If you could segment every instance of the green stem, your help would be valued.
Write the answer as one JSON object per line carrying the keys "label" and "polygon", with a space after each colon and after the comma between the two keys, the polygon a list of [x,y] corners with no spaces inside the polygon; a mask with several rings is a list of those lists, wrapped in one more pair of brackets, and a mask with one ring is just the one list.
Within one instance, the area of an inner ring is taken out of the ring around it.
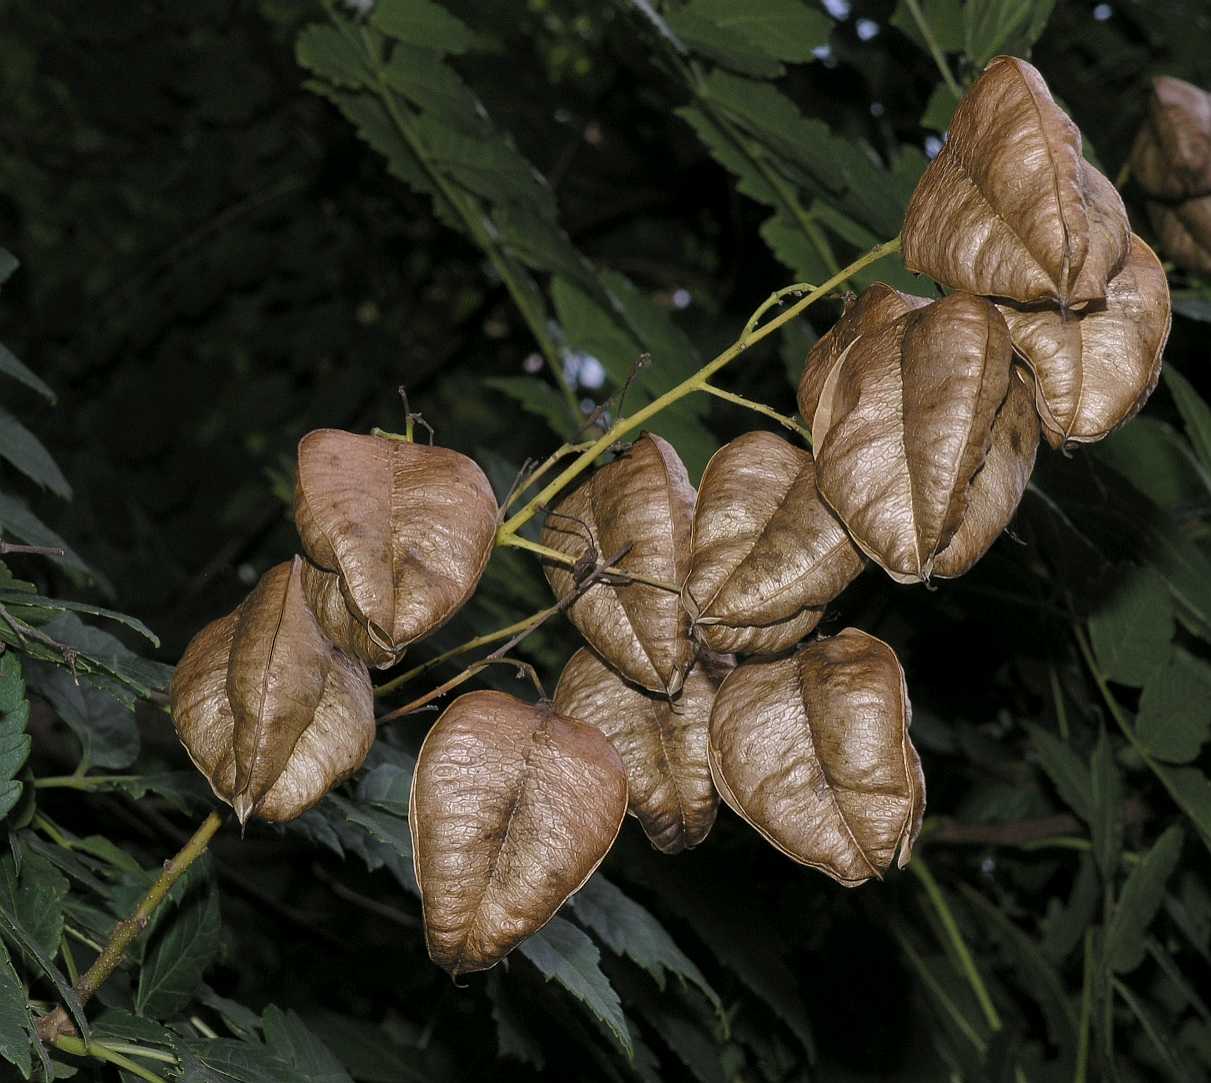
{"label": "green stem", "polygon": [[[164,1078],[122,1055],[103,1043],[93,1042],[86,1042],[76,1037],[61,1034],[51,1042],[55,1048],[72,1055],[87,1057],[112,1064],[148,1083],[165,1083]],[[172,1063],[176,1063],[174,1057]]]}
{"label": "green stem", "polygon": [[[175,1066],[178,1062],[176,1056],[166,1051],[152,1049],[148,1047],[124,1042],[105,1041],[101,1043],[107,1050],[121,1054],[125,1054]],[[212,1031],[210,1037],[218,1037]]]}
{"label": "green stem", "polygon": [[33,784],[35,789],[43,789],[62,788],[78,790],[86,790],[114,785],[133,784],[138,783],[142,776],[136,775],[107,775],[85,776],[75,774],[64,776],[47,776],[34,779]]}
{"label": "green stem", "polygon": [[798,435],[807,443],[808,447],[812,447],[811,432],[791,418],[776,411],[770,407],[732,392],[727,391],[708,383],[702,385],[701,390],[724,400],[767,416]]}
{"label": "green stem", "polygon": [[1060,735],[1066,743],[1069,738],[1069,727],[1066,707],[1064,701],[1062,688],[1056,668],[1053,664],[1049,669],[1049,682],[1055,706]]}
{"label": "green stem", "polygon": [[1093,936],[1093,929],[1089,928],[1085,930],[1084,943],[1082,997],[1079,1022],[1077,1055],[1073,1083],[1086,1083],[1087,1070],[1089,1055],[1089,1043],[1095,967]]}
{"label": "green stem", "polygon": [[[543,558],[571,567],[576,564],[576,559],[561,551],[537,543],[516,534],[497,537],[497,545],[518,548],[535,553]],[[672,593],[680,594],[681,588],[673,583],[635,573],[619,567],[609,566],[603,570],[610,574],[626,577],[635,582],[651,586]]]}
{"label": "green stem", "polygon": [[917,0],[904,0],[925,41],[928,49],[944,81],[957,100],[962,98],[963,91],[953,75],[930,25],[925,18]]}
{"label": "green stem", "polygon": [[894,924],[892,930],[906,957],[946,1012],[952,1019],[957,1027],[972,1044],[981,1056],[986,1051],[986,1042],[982,1039],[962,1012],[947,993],[913,945],[906,934]]}
{"label": "green stem", "polygon": [[956,920],[936,880],[920,856],[916,855],[908,867],[921,883],[951,944],[962,971],[970,985],[991,1030],[998,1031],[1002,1028],[1001,1018],[977,969],[970,951],[960,931]]}
{"label": "green stem", "polygon": [[[497,242],[486,214],[473,198],[460,192],[433,163],[418,135],[408,123],[384,77],[379,55],[363,26],[361,33],[361,44],[375,77],[375,90],[395,127],[453,213],[461,220],[475,243],[485,252],[526,323],[558,385],[573,419],[579,421],[581,413],[575,392],[566,379],[563,369],[563,358],[547,327],[547,314],[525,287],[518,268],[504,253]],[[332,14],[339,30],[352,40],[346,22]]]}
{"label": "green stem", "polygon": [[498,544],[503,544],[574,479],[591,466],[596,459],[622,437],[642,426],[645,422],[685,396],[702,389],[712,376],[752,346],[798,316],[813,304],[871,264],[900,249],[901,238],[897,236],[860,257],[800,300],[759,327],[753,327],[697,372],[627,417],[619,420],[498,529]]}

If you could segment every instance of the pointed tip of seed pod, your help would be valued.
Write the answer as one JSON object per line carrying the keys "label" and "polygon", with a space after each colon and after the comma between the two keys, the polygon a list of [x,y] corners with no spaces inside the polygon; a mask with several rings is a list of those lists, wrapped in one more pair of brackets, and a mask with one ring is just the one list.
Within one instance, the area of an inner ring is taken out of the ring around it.
{"label": "pointed tip of seed pod", "polygon": [[255,803],[246,792],[235,796],[232,803],[233,808],[241,827],[241,837],[243,837],[247,822],[255,810]]}

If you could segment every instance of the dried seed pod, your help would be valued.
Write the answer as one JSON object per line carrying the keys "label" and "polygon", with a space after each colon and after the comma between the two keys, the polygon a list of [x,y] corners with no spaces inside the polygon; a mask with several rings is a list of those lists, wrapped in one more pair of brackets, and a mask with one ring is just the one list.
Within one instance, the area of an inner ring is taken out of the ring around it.
{"label": "dried seed pod", "polygon": [[1054,447],[1098,441],[1136,414],[1158,382],[1163,351],[1172,319],[1167,279],[1158,258],[1144,242],[1134,235],[1129,261],[1109,284],[1105,303],[1078,314],[1001,306],[1015,349],[1031,368],[1035,378],[1035,400],[1047,441]]}
{"label": "dried seed pod", "polygon": [[1010,56],[994,58],[955,110],[946,144],[922,176],[908,206],[903,233],[903,258],[910,270],[925,273],[946,286],[1023,303],[1048,302],[1075,309],[1105,296],[1106,284],[1126,259],[1130,234],[1126,213],[1115,187],[1082,157],[1081,132],[1054,102],[1040,73],[1027,62]]}
{"label": "dried seed pod", "polygon": [[707,727],[716,689],[731,661],[695,663],[675,700],[647,693],[626,682],[588,648],[580,648],[565,665],[553,701],[555,711],[598,728],[608,738],[621,757],[627,774],[630,813],[636,817],[655,848],[670,855],[696,846],[706,838],[716,818],[718,800],[707,761]]}
{"label": "dried seed pod", "polygon": [[304,558],[301,573],[301,581],[305,599],[325,635],[344,652],[363,661],[370,666],[381,669],[389,668],[399,662],[405,652],[387,648],[372,638],[368,629],[349,609],[342,592],[340,573],[324,571]]}
{"label": "dried seed pod", "polygon": [[1150,220],[1156,233],[1161,250],[1180,268],[1211,275],[1211,195],[1170,204],[1150,199],[1147,205]]}
{"label": "dried seed pod", "polygon": [[793,645],[819,623],[825,607],[859,574],[863,558],[834,514],[820,498],[816,488],[815,469],[811,454],[768,432],[750,432],[715,452],[703,475],[694,512],[691,567],[681,595],[694,620],[694,633],[713,651],[747,653],[776,653]]}
{"label": "dried seed pod", "polygon": [[[295,519],[306,555],[322,570],[338,573],[346,606],[377,648],[398,658],[406,646],[438,628],[470,598],[491,554],[495,538],[497,505],[489,482],[474,460],[449,449],[323,428],[306,434],[299,443]],[[339,622],[324,627],[331,637],[349,641]],[[316,615],[327,621],[331,607],[319,604]]]}
{"label": "dried seed pod", "polygon": [[[547,521],[541,542],[579,560],[590,546],[601,560],[627,550],[617,565],[624,571],[680,585],[688,571],[692,518],[695,493],[676,451],[659,436],[647,434],[562,500]],[[625,585],[596,583],[568,608],[568,616],[590,645],[627,679],[649,690],[676,695],[693,660],[688,617],[676,593],[634,581]],[[548,561],[544,570],[557,598],[563,600],[579,586],[574,569]]]}
{"label": "dried seed pod", "polygon": [[531,705],[497,691],[478,691],[459,696],[438,719],[421,746],[411,790],[409,820],[416,877],[421,889],[426,938],[431,959],[454,975],[489,968],[546,923],[595,870],[615,840],[627,808],[626,776],[617,752],[600,731],[542,705]]}
{"label": "dried seed pod", "polygon": [[712,774],[723,800],[782,853],[851,887],[883,874],[899,850],[899,867],[905,867],[920,829],[925,805],[925,786],[919,758],[909,736],[910,706],[899,661],[888,645],[856,629],[846,629],[835,637],[814,642],[789,658],[740,665],[725,679],[717,695],[711,717],[709,755]]}
{"label": "dried seed pod", "polygon": [[841,317],[810,349],[798,390],[799,414],[810,428],[818,403],[823,384],[839,357],[863,330],[889,323],[908,312],[931,303],[928,299],[901,292],[882,282],[875,282],[868,287],[855,299],[848,301]]}
{"label": "dried seed pod", "polygon": [[1007,394],[1012,352],[1005,323],[991,303],[969,294],[956,293],[858,336],[827,376],[812,423],[818,490],[847,528],[856,544],[900,583],[928,580],[935,558],[957,532],[967,506],[969,486],[990,445],[993,418]]}
{"label": "dried seed pod", "polygon": [[938,577],[953,578],[966,573],[986,553],[1012,520],[1033,470],[1040,437],[1040,423],[1034,406],[1033,381],[1019,370],[1015,370],[1008,393],[993,422],[991,443],[983,464],[971,482],[967,508],[957,531],[935,560],[931,574]]}
{"label": "dried seed pod", "polygon": [[188,645],[171,683],[172,714],[180,740],[219,798],[233,805],[241,824],[253,815],[276,822],[298,817],[359,768],[375,738],[373,692],[366,666],[343,653],[325,638],[302,596],[300,559],[271,568],[237,610],[205,627]]}
{"label": "dried seed pod", "polygon": [[1137,138],[1131,157],[1132,173],[1142,189],[1151,197],[1168,201],[1179,201],[1211,195],[1211,95],[1196,86],[1175,78],[1162,76],[1155,79],[1146,121]]}

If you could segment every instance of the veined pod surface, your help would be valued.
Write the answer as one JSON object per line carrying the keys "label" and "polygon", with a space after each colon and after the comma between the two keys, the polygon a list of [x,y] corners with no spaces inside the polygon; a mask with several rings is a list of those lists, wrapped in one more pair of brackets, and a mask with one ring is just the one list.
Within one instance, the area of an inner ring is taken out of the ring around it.
{"label": "veined pod surface", "polygon": [[1138,412],[1156,385],[1171,323],[1171,303],[1166,275],[1157,257],[1141,239],[1133,235],[1130,258],[1110,283],[1104,303],[1077,314],[1000,305],[1016,350],[1034,373],[1035,400],[1046,438],[1053,448],[1101,440]]}
{"label": "veined pod surface", "polygon": [[421,889],[426,939],[431,958],[453,975],[490,968],[528,936],[539,930],[593,873],[614,842],[626,813],[627,785],[621,758],[602,732],[543,705],[531,705],[498,691],[476,691],[459,696],[438,719],[421,746],[411,791],[409,821],[416,877]]}
{"label": "veined pod surface", "polygon": [[694,634],[714,652],[776,653],[795,644],[818,624],[826,607],[861,571],[864,560],[837,517],[818,495],[812,454],[771,433],[759,431],[740,436],[715,453],[702,476],[694,512],[691,567],[682,589],[683,602],[692,615]]}
{"label": "veined pod surface", "polygon": [[[543,529],[542,544],[580,560],[590,542],[602,560],[626,550],[618,565],[624,571],[680,585],[689,569],[690,540],[695,492],[676,450],[658,435],[646,434],[559,502]],[[588,643],[626,678],[651,691],[676,695],[693,660],[688,616],[675,592],[638,582],[619,585],[599,581],[570,606],[566,613]],[[578,588],[573,569],[548,560],[543,567],[557,599],[564,600]]]}
{"label": "veined pod surface", "polygon": [[709,661],[700,659],[689,672],[676,699],[644,691],[627,682],[586,647],[574,653],[562,672],[553,700],[555,711],[594,726],[606,736],[620,755],[628,778],[629,812],[638,819],[654,848],[671,855],[693,847],[705,840],[716,818],[718,799],[707,760],[708,720],[718,684],[732,659]]}
{"label": "veined pod surface", "polygon": [[722,799],[781,852],[851,888],[884,873],[899,852],[898,866],[907,865],[925,813],[925,786],[919,758],[909,736],[910,708],[902,670],[893,650],[883,642],[852,627],[829,639],[816,640],[789,658],[741,664],[725,679],[715,699],[710,724],[709,763]]}
{"label": "veined pod surface", "polygon": [[1173,77],[1162,76],[1154,79],[1146,120],[1137,137],[1130,160],[1132,175],[1143,190],[1150,196],[1161,200],[1175,202],[1211,195],[1211,95],[1197,86]]}
{"label": "veined pod surface", "polygon": [[301,572],[301,582],[305,598],[326,636],[346,653],[360,659],[371,667],[385,669],[397,664],[405,654],[404,649],[395,650],[373,638],[367,625],[350,610],[345,600],[339,573],[325,571],[304,557]]}
{"label": "veined pod surface", "polygon": [[302,596],[299,557],[270,569],[238,609],[205,627],[189,644],[174,674],[170,690],[173,718],[180,740],[219,798],[231,804],[242,824],[254,815],[274,822],[295,819],[361,766],[376,735],[373,692],[366,665],[340,651],[325,638]]}
{"label": "veined pod surface", "polygon": [[1055,103],[1040,73],[1025,60],[1005,56],[994,58],[957,106],[944,147],[926,169],[911,198],[904,223],[902,250],[906,266],[954,289],[1026,303],[1045,302],[1076,309],[1105,296],[1107,284],[1126,259],[1131,233],[1122,200],[1114,186],[1083,158],[1081,132]]}
{"label": "veined pod surface", "polygon": [[[473,460],[450,449],[323,428],[306,434],[299,443],[295,520],[306,555],[319,568],[337,574],[345,604],[376,648],[366,660],[379,666],[383,651],[397,661],[407,646],[438,628],[470,598],[490,557],[495,539],[497,504],[487,477]],[[339,623],[324,626],[334,640],[348,642],[352,639]],[[316,615],[326,620],[331,608],[319,603]]]}
{"label": "veined pod surface", "polygon": [[819,492],[846,527],[856,544],[900,583],[928,580],[936,557],[958,530],[967,508],[969,487],[991,444],[993,420],[1008,390],[1012,352],[1006,323],[990,302],[970,294],[956,293],[860,334],[837,360],[826,379],[811,423]]}

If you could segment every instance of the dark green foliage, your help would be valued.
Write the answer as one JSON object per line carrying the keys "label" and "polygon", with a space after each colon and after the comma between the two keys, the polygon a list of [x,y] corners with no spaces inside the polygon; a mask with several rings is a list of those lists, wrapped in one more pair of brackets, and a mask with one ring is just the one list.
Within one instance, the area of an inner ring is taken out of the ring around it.
{"label": "dark green foliage", "polygon": [[[905,664],[930,795],[918,870],[849,893],[769,852],[727,812],[698,851],[661,859],[629,823],[600,875],[503,966],[454,988],[426,956],[407,825],[408,791],[426,713],[386,726],[362,773],[285,829],[226,830],[172,892],[84,1015],[69,986],[215,802],[177,744],[164,708],[168,675],[188,639],[296,546],[288,516],[296,439],[312,426],[400,428],[399,384],[445,443],[477,457],[502,498],[522,466],[650,402],[732,341],[758,303],[791,280],[819,282],[899,229],[905,203],[957,101],[932,52],[965,84],[996,53],[1031,54],[1112,178],[1127,156],[1153,73],[1211,85],[1206,4],[1123,0],[1095,19],[1091,4],[1029,0],[750,0],[379,1],[371,5],[206,0],[186,5],[0,1],[0,87],[5,103],[0,224],[0,537],[65,553],[6,556],[0,576],[0,1077],[118,1079],[118,1067],[31,1042],[35,1020],[60,1001],[90,1034],[158,1077],[201,1083],[323,1083],[470,1080],[928,1081],[1191,1080],[1211,1078],[1211,760],[1211,386],[1204,372],[1211,282],[1174,272],[1175,322],[1162,385],[1141,420],[1070,459],[1045,451],[1012,531],[970,575],[925,592],[864,575],[831,609],[824,632],[855,624],[893,643]],[[407,657],[403,669],[550,604],[540,570],[526,553],[496,553],[473,603]],[[720,385],[790,414],[804,353],[841,311],[831,299],[727,370]],[[696,475],[720,443],[766,420],[701,395],[653,419]],[[575,640],[554,620],[515,650],[551,687]],[[854,279],[928,291],[890,256]],[[493,666],[476,681],[518,692],[512,670]],[[408,687],[418,693],[457,671],[447,662]],[[1124,193],[1138,231],[1149,230],[1129,184]]]}

